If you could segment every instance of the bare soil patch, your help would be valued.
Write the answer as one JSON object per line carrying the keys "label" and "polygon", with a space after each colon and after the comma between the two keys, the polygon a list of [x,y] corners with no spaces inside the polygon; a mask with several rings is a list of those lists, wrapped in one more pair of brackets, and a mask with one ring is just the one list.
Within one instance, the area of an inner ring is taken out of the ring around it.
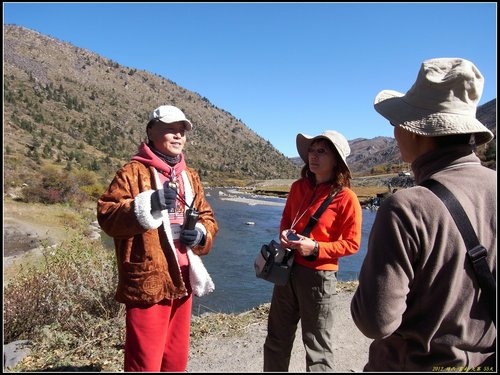
{"label": "bare soil patch", "polygon": [[[269,303],[254,310],[237,315],[234,319],[245,324],[238,324],[232,320],[227,322],[227,328],[221,328],[201,338],[195,339],[191,346],[188,367],[188,372],[225,372],[234,373],[263,371],[263,346],[267,332],[267,315]],[[351,288],[339,290],[337,301],[335,327],[336,337],[334,346],[335,372],[361,372],[368,359],[368,350],[371,340],[363,336],[352,320],[350,312],[350,304],[356,283]],[[300,324],[299,322],[289,367],[289,372],[306,372],[305,361],[305,352],[302,342]],[[217,317],[202,317],[196,319],[212,319]]]}
{"label": "bare soil patch", "polygon": [[3,264],[4,278],[8,279],[10,274],[15,272],[17,266],[24,262],[28,261],[41,255],[41,250],[45,247],[50,247],[62,242],[67,237],[69,232],[81,230],[83,224],[81,216],[77,214],[71,209],[67,207],[54,205],[50,206],[39,204],[18,202],[4,198],[3,206],[4,210],[3,221]]}

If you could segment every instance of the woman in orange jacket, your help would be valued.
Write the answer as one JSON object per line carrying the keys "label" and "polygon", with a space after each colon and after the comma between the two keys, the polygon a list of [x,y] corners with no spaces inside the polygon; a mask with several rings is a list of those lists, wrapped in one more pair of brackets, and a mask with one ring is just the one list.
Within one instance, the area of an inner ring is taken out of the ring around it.
{"label": "woman in orange jacket", "polygon": [[[351,173],[345,161],[351,150],[347,141],[339,132],[328,130],[314,138],[301,134],[297,134],[297,149],[305,165],[302,170],[301,178],[293,183],[286,202],[280,225],[280,244],[295,251],[295,259],[289,282],[283,286],[275,285],[268,320],[268,332],[264,346],[264,371],[288,371],[289,362],[298,322],[301,321],[302,337],[306,352],[306,371],[334,372],[333,350],[336,285],[339,258],[356,253],[360,247],[362,215],[361,207],[357,196],[350,188]],[[334,193],[334,197],[308,235],[301,235],[311,217],[330,193]]]}

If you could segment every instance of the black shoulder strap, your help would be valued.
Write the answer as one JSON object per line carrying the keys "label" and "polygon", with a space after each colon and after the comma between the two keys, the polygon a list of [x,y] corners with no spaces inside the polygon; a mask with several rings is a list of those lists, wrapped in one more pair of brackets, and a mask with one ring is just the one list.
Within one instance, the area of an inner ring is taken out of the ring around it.
{"label": "black shoulder strap", "polygon": [[477,277],[480,286],[486,295],[486,299],[489,304],[494,323],[496,324],[496,310],[495,306],[496,292],[496,284],[495,279],[486,262],[487,250],[481,245],[464,209],[452,193],[443,185],[437,181],[432,179],[428,179],[419,185],[426,187],[435,193],[444,203],[450,212],[457,226],[461,233],[467,248],[467,253]]}
{"label": "black shoulder strap", "polygon": [[342,190],[342,187],[330,192],[330,193],[325,199],[317,210],[311,217],[308,223],[304,229],[301,234],[304,236],[309,236],[310,232],[328,206],[332,201],[335,196]]}

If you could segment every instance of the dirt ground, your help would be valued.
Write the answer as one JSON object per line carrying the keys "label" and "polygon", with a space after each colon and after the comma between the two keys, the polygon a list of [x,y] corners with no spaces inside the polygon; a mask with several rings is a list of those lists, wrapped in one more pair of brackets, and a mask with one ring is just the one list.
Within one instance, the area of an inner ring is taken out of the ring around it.
{"label": "dirt ground", "polygon": [[4,276],[8,267],[12,265],[15,262],[19,262],[29,254],[34,254],[41,251],[42,245],[42,241],[47,241],[48,245],[53,245],[54,243],[50,236],[49,229],[39,225],[31,224],[15,218],[4,216],[3,233],[3,262]]}
{"label": "dirt ground", "polygon": [[[192,348],[188,365],[188,372],[229,372],[233,373],[246,372],[262,372],[263,360],[263,346],[266,335],[266,319],[250,324],[240,335],[229,337],[208,336],[202,340],[201,345],[197,345],[196,350]],[[337,301],[337,315],[335,325],[336,335],[334,352],[335,360],[335,372],[361,372],[368,358],[368,348],[371,340],[363,336],[352,320],[350,313],[350,302],[352,298],[353,292],[340,291]],[[305,365],[305,352],[301,338],[300,324],[297,332],[289,368],[289,372],[306,372]]]}

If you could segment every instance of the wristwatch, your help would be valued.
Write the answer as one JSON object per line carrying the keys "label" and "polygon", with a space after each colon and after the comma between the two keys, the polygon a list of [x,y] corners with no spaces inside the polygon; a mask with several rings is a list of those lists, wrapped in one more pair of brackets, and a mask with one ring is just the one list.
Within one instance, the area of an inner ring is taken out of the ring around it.
{"label": "wristwatch", "polygon": [[315,243],[312,254],[310,254],[316,257],[318,256],[319,252],[319,243],[316,241],[314,241]]}

